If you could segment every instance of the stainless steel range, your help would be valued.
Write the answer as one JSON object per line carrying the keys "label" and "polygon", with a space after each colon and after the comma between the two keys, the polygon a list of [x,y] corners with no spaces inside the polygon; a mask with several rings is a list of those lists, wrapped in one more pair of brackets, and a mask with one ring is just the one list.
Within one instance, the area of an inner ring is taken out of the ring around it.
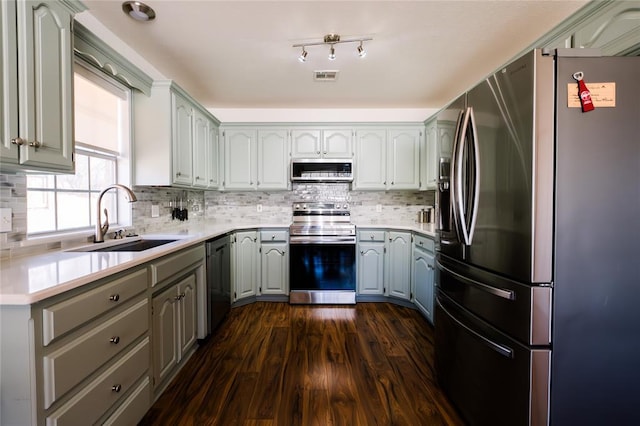
{"label": "stainless steel range", "polygon": [[349,206],[345,203],[300,202],[293,204],[293,222],[290,228],[290,304],[355,304],[356,276],[355,264],[356,254],[356,244],[355,225],[351,223]]}

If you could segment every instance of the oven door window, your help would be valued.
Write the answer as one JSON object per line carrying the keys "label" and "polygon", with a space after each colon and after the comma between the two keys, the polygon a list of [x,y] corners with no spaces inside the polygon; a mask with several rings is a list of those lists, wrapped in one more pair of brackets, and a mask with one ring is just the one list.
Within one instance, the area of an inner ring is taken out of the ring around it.
{"label": "oven door window", "polygon": [[290,282],[291,290],[355,290],[355,244],[290,244]]}

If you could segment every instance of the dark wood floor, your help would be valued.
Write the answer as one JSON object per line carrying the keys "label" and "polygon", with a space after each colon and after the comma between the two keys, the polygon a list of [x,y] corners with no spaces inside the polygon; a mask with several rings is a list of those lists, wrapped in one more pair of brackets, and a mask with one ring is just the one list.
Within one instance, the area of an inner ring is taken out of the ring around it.
{"label": "dark wood floor", "polygon": [[360,303],[354,306],[304,306],[279,303],[260,302],[232,309],[227,320],[213,336],[197,351],[143,419],[142,425],[423,425],[460,425],[464,424],[436,385],[433,368],[433,328],[417,311],[388,303]]}

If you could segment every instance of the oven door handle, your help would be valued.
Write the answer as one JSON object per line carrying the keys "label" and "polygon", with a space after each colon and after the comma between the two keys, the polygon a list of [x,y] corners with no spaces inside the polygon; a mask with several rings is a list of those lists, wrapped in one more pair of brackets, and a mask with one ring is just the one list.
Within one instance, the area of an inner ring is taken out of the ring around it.
{"label": "oven door handle", "polygon": [[353,236],[346,236],[342,237],[338,236],[290,236],[290,244],[336,244],[351,245],[355,245],[357,239]]}

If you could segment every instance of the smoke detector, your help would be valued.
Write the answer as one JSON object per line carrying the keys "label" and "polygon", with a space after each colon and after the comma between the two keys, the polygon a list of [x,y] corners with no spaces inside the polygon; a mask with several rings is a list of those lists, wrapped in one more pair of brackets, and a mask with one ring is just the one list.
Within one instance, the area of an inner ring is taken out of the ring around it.
{"label": "smoke detector", "polygon": [[314,71],[314,80],[316,81],[329,82],[333,82],[337,80],[338,75],[339,71],[337,70],[318,70]]}

